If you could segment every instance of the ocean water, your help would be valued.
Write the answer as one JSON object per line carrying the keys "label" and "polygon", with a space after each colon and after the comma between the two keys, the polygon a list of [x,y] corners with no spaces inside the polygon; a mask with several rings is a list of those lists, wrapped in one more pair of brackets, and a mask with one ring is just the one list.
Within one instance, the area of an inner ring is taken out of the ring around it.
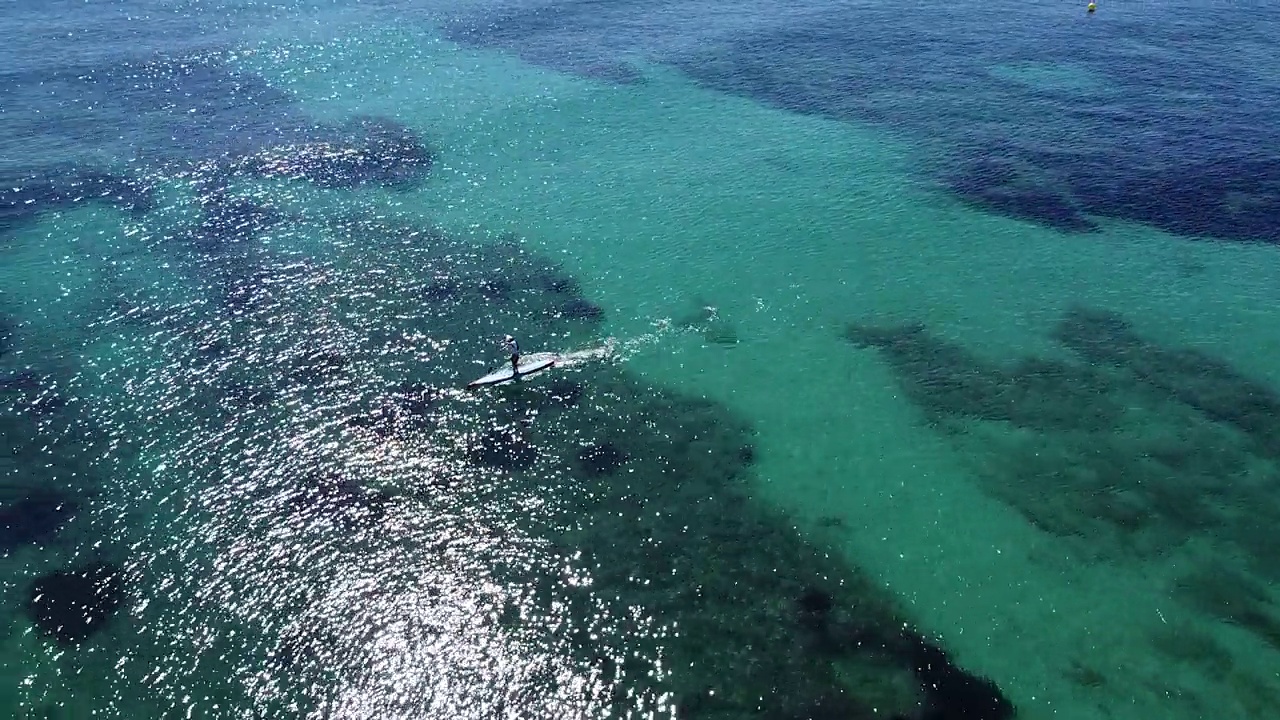
{"label": "ocean water", "polygon": [[[1271,717],[1280,711],[1280,466],[1280,164],[1275,135],[1280,125],[1280,12],[1263,3],[1143,2],[954,5],[935,2],[310,2],[9,2],[0,9],[0,596],[0,705],[15,718],[893,718],[916,720]],[[558,367],[510,386],[467,391],[465,383],[502,364],[505,332],[528,353],[558,353]]]}

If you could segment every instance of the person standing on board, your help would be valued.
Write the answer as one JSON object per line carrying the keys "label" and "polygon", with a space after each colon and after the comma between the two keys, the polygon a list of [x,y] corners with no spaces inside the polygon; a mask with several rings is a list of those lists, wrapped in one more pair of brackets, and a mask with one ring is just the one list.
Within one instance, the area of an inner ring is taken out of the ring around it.
{"label": "person standing on board", "polygon": [[506,351],[510,353],[510,361],[512,366],[513,378],[519,376],[519,365],[520,353],[518,344],[514,337],[508,334],[504,336],[502,343]]}

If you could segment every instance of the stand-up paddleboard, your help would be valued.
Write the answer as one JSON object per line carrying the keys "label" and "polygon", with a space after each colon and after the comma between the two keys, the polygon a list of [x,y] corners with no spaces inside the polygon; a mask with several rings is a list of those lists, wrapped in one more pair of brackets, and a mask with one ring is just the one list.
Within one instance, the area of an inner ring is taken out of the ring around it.
{"label": "stand-up paddleboard", "polygon": [[[519,374],[521,378],[543,371],[555,365],[557,358],[553,355],[542,354],[537,356],[532,356],[522,359],[519,365]],[[515,376],[509,363],[501,368],[469,383],[466,388],[473,388],[504,383],[512,380]]]}

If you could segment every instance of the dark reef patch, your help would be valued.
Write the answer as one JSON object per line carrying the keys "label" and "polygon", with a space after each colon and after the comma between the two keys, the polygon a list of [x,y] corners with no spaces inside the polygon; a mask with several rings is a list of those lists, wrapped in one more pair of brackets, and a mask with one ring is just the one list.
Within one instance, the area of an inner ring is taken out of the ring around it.
{"label": "dark reef patch", "polygon": [[229,196],[225,191],[217,190],[204,195],[198,200],[203,212],[201,224],[193,231],[192,241],[197,250],[207,253],[217,253],[243,242],[250,241],[280,223],[284,219],[282,213],[250,198]]}
{"label": "dark reef patch", "polygon": [[569,319],[597,321],[603,319],[604,315],[603,309],[597,305],[583,298],[575,297],[559,306],[558,311],[559,316]]}
{"label": "dark reef patch", "polygon": [[564,407],[573,407],[577,405],[584,392],[582,384],[572,380],[563,378],[559,378],[550,382],[545,389],[546,396],[555,404]]}
{"label": "dark reef patch", "polygon": [[551,270],[538,276],[538,282],[544,291],[552,294],[561,295],[578,295],[580,291],[577,281],[570,277]]}
{"label": "dark reef patch", "polygon": [[628,455],[612,443],[605,442],[588,445],[577,454],[577,467],[589,477],[595,478],[613,474],[628,461]]}
{"label": "dark reef patch", "polygon": [[797,615],[800,625],[805,628],[824,635],[828,633],[831,615],[835,605],[835,600],[830,592],[817,586],[806,588],[796,600]]}
{"label": "dark reef patch", "polygon": [[37,71],[6,73],[0,85],[0,105],[36,110],[7,120],[14,136],[41,140],[30,144],[34,148],[61,147],[92,147],[116,157],[131,157],[140,152],[146,162],[191,162],[252,153],[263,148],[308,138],[315,123],[294,110],[294,99],[255,74],[237,71],[226,63],[221,53],[206,47],[192,53],[164,54],[126,50],[120,55],[96,57],[92,61]]}
{"label": "dark reef patch", "polygon": [[[556,349],[556,338],[567,332],[578,332],[599,322],[604,315],[599,307],[574,294],[578,284],[565,282],[558,292],[547,291],[548,278],[564,278],[564,271],[558,265],[525,250],[520,243],[481,232],[471,237],[462,237],[431,226],[366,217],[341,217],[326,227],[350,261],[371,264],[384,269],[387,284],[359,288],[367,296],[394,297],[395,317],[415,319],[382,324],[373,334],[396,339],[392,343],[403,346],[404,339],[422,333],[424,327],[451,328],[447,355],[496,361],[502,358],[498,341],[506,333],[516,334],[527,351]],[[470,379],[445,374],[435,375],[416,378],[436,386],[451,386]],[[393,267],[380,257],[405,256],[412,258],[405,267]],[[571,318],[561,311],[565,305],[586,310]],[[368,312],[388,317],[385,299],[381,307],[368,307]],[[364,301],[345,298],[339,302],[350,306]]]}
{"label": "dark reef patch", "polygon": [[239,382],[226,387],[220,402],[224,409],[233,412],[238,412],[270,406],[276,396],[275,390],[247,383]]}
{"label": "dark reef patch", "polygon": [[74,499],[52,490],[39,490],[31,493],[13,502],[7,502],[0,506],[0,551],[7,552],[25,545],[42,543],[55,536],[65,523],[78,512],[78,504]]}
{"label": "dark reef patch", "polygon": [[[635,37],[648,34],[629,31],[639,20],[631,16],[636,8],[625,3],[605,6],[597,2],[576,2],[533,4],[526,7],[496,6],[494,13],[476,18],[465,18],[465,13],[450,14],[444,30],[451,39],[472,46],[505,48],[513,51],[526,62],[615,85],[629,85],[644,82],[645,75],[625,58],[616,57],[617,50],[635,45]],[[566,52],[568,47],[576,48],[576,52]]]}
{"label": "dark reef patch", "polygon": [[[16,346],[16,330],[14,321],[0,312],[0,358],[3,358],[14,350]],[[8,381],[0,377],[0,387],[7,386]]]}
{"label": "dark reef patch", "polygon": [[244,269],[233,263],[230,267],[219,267],[213,274],[217,298],[222,309],[232,317],[249,319],[262,314],[279,305],[280,301],[277,297],[279,289],[285,282],[272,268],[264,267],[253,269]]}
{"label": "dark reef patch", "polygon": [[532,467],[539,457],[539,449],[516,430],[497,428],[469,442],[467,450],[467,458],[472,462],[483,466],[514,471],[526,470]]}
{"label": "dark reef patch", "polygon": [[307,385],[319,385],[333,380],[343,376],[350,363],[350,359],[344,351],[328,348],[315,348],[298,353],[292,360],[292,370],[290,374],[293,379]]}
{"label": "dark reef patch", "polygon": [[56,413],[64,408],[67,404],[67,400],[61,395],[53,391],[47,391],[38,395],[27,404],[19,409],[37,417],[44,417]]}
{"label": "dark reef patch", "polygon": [[38,392],[44,385],[38,374],[28,370],[24,370],[0,375],[0,391],[31,393]]}
{"label": "dark reef patch", "polygon": [[1132,174],[1123,184],[1116,181],[1114,169],[1092,167],[1073,173],[1072,187],[1083,206],[1092,212],[1148,224],[1174,234],[1280,243],[1280,156],[1266,157],[1232,157],[1210,158],[1153,170],[1129,169]]}
{"label": "dark reef patch", "polygon": [[[1132,40],[1133,27],[1070,31],[1042,44],[1032,24],[1060,26],[1059,11],[1047,7],[999,20],[997,26],[1025,41],[997,48],[984,39],[997,29],[985,23],[960,23],[945,6],[918,5],[908,9],[832,8],[816,17],[802,14],[707,43],[704,50],[677,52],[671,62],[702,83],[800,113],[869,122],[928,141],[939,149],[936,165],[928,170],[961,199],[994,212],[1074,233],[1094,230],[1096,216],[1149,224],[1176,235],[1250,241],[1280,242],[1280,155],[1276,154],[1277,86],[1259,80],[1221,47],[1262,41],[1265,26],[1249,9],[1238,8],[1221,16],[1230,33],[1199,38],[1190,46],[1175,22],[1158,22],[1143,28],[1153,46],[1176,47],[1198,61],[1197,72],[1169,73],[1169,61],[1155,53],[1113,52],[1115,44]],[[907,28],[947,27],[947,48],[940,56],[934,32],[907,32]],[[1194,112],[1179,101],[1190,93],[1200,100]],[[1245,77],[1235,88],[1216,78]]]}
{"label": "dark reef patch", "polygon": [[1140,338],[1119,314],[1076,307],[1070,311],[1059,326],[1054,337],[1092,363],[1111,365],[1131,372],[1140,381],[1199,411],[1212,421],[1229,424],[1254,439],[1260,450],[1270,457],[1280,459],[1280,393],[1262,383],[1245,377],[1224,362],[1197,349],[1185,348],[1165,348]]}
{"label": "dark reef patch", "polygon": [[398,385],[388,398],[394,404],[397,410],[401,415],[416,418],[426,418],[439,398],[438,393],[435,389],[424,383],[413,381],[407,381]]}
{"label": "dark reef patch", "polygon": [[1115,427],[1125,413],[1122,405],[1113,401],[1115,387],[1109,377],[1085,367],[1033,358],[1025,359],[1004,368],[981,361],[958,345],[936,338],[920,325],[893,327],[854,325],[847,327],[846,336],[856,347],[876,347],[890,360],[911,400],[929,412],[932,419],[955,417],[1006,422],[1021,427],[1045,430],[1054,429],[1103,430]]}
{"label": "dark reef patch", "polygon": [[1231,568],[1220,566],[1187,575],[1179,579],[1175,588],[1179,597],[1198,609],[1227,623],[1239,626],[1253,633],[1275,649],[1280,650],[1280,600],[1257,580]]}
{"label": "dark reef patch", "polygon": [[407,382],[377,400],[375,407],[365,413],[353,416],[348,421],[348,425],[366,429],[382,439],[427,428],[432,425],[431,411],[437,399],[434,391],[423,383]]}
{"label": "dark reef patch", "polygon": [[408,127],[391,119],[375,117],[360,117],[331,131],[332,138],[298,144],[275,147],[237,162],[232,167],[232,171],[267,177],[304,180],[323,188],[333,189],[352,188],[363,185],[376,185],[405,191],[416,187],[428,175],[434,160],[434,152]]}
{"label": "dark reef patch", "polygon": [[464,290],[458,282],[447,278],[439,278],[433,280],[423,288],[421,297],[429,303],[433,304],[442,303],[453,299]]}
{"label": "dark reef patch", "polygon": [[26,610],[36,628],[62,645],[70,646],[79,644],[105,627],[123,600],[124,587],[121,568],[110,563],[96,562],[91,564],[52,573],[38,578],[29,589]]}
{"label": "dark reef patch", "polygon": [[509,281],[500,277],[481,279],[478,285],[478,289],[481,296],[487,300],[496,301],[502,301],[509,300],[514,290],[513,284]]}
{"label": "dark reef patch", "polygon": [[985,678],[976,677],[959,669],[941,648],[918,636],[905,636],[904,641],[906,649],[903,655],[908,658],[929,699],[929,708],[923,713],[922,720],[1006,720],[1015,716],[1013,706],[993,682]]}
{"label": "dark reef patch", "polygon": [[336,521],[347,531],[373,528],[381,524],[393,499],[392,495],[385,491],[367,488],[354,479],[325,472],[311,472],[303,478],[298,488],[289,494],[289,504],[299,516],[309,519],[323,519]]}
{"label": "dark reef patch", "polygon": [[[564,507],[566,529],[555,544],[571,555],[580,553],[597,597],[616,598],[622,607],[642,607],[681,631],[662,640],[664,662],[680,669],[656,686],[633,674],[626,687],[672,693],[682,716],[695,720],[743,716],[794,718],[928,717],[1003,720],[1012,717],[1012,706],[992,683],[958,669],[941,649],[904,627],[891,599],[869,579],[825,549],[812,545],[776,510],[749,499],[750,487],[741,480],[748,469],[750,427],[717,404],[667,394],[609,368],[585,373],[582,398],[566,423],[530,424],[529,442],[554,448],[579,435],[595,438],[577,458],[587,476],[614,474],[624,460],[628,473],[589,486],[591,493]],[[625,637],[646,638],[644,630],[623,625],[609,632]],[[587,604],[578,620],[589,627],[597,609]],[[584,654],[599,652],[596,645],[585,643]]]}
{"label": "dark reef patch", "polygon": [[[933,337],[921,326],[886,328],[851,325],[846,334],[857,347],[876,347],[894,369],[908,398],[959,447],[962,457],[984,458],[973,467],[988,492],[1018,509],[1034,526],[1071,542],[1080,554],[1118,561],[1162,556],[1193,540],[1213,545],[1227,558],[1242,558],[1248,571],[1277,582],[1280,572],[1269,528],[1280,526],[1280,439],[1280,393],[1199,349],[1168,347],[1139,336],[1124,317],[1112,312],[1077,307],[1069,309],[1052,336],[1081,358],[1078,363],[1025,358],[1001,367],[981,360],[959,346]],[[1181,597],[1207,613],[1251,631],[1268,644],[1280,644],[1280,605],[1264,593],[1224,563],[1207,576],[1186,581]]]}
{"label": "dark reef patch", "polygon": [[46,417],[55,414],[67,406],[67,400],[58,391],[51,380],[29,370],[23,370],[0,376],[0,408],[38,418]]}
{"label": "dark reef patch", "polygon": [[1071,187],[1052,183],[1046,178],[1024,177],[1012,165],[998,158],[988,155],[972,163],[949,181],[950,189],[963,200],[1005,215],[1034,222],[1069,233],[1082,233],[1097,230],[1097,225],[1083,214],[1081,206],[1068,197]]}
{"label": "dark reef patch", "polygon": [[137,180],[90,167],[71,164],[50,167],[17,176],[0,178],[0,234],[32,220],[43,212],[70,208],[88,202],[102,202],[138,217],[150,211],[152,204],[150,188]]}
{"label": "dark reef patch", "polygon": [[399,414],[394,404],[384,401],[373,409],[365,413],[350,416],[345,420],[346,426],[367,430],[382,438],[387,438],[396,434],[399,428]]}

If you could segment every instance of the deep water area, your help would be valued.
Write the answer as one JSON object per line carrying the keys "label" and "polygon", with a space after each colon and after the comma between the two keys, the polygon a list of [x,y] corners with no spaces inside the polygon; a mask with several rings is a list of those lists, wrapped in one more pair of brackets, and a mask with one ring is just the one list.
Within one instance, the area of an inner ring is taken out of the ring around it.
{"label": "deep water area", "polygon": [[[922,175],[979,207],[1071,232],[1093,231],[1099,217],[1146,223],[1177,234],[1280,243],[1280,157],[1275,150],[1280,89],[1268,62],[1257,63],[1277,30],[1275,13],[1257,2],[1213,8],[1198,2],[1173,3],[1156,18],[1140,3],[1116,3],[1095,17],[1071,2],[1033,7],[1003,0],[976,8],[944,2],[886,3],[803,3],[782,9],[765,2],[740,3],[731,13],[716,4],[699,2],[609,3],[582,1],[485,4],[452,24],[452,36],[463,42],[507,48],[536,63],[624,83],[643,79],[636,63],[672,64],[708,87],[749,97],[788,110],[883,125],[934,145],[930,157],[919,162]],[[1199,21],[1207,11],[1214,17],[1211,26]]]}

